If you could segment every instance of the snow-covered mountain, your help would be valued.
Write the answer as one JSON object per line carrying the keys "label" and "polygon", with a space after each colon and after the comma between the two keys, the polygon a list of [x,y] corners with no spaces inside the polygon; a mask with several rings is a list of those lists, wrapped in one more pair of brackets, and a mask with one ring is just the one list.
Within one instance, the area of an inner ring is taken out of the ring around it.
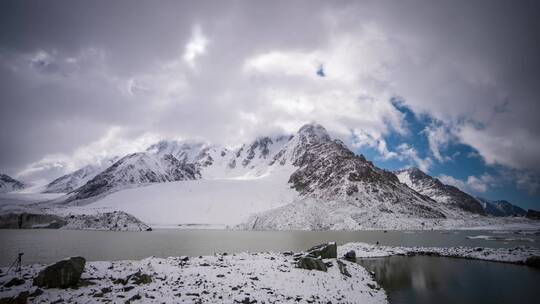
{"label": "snow-covered mountain", "polygon": [[25,188],[25,184],[5,174],[0,174],[0,193],[5,193],[18,190]]}
{"label": "snow-covered mountain", "polygon": [[107,168],[112,165],[117,158],[109,158],[95,164],[90,164],[83,167],[77,170],[62,176],[54,180],[45,186],[43,193],[67,193],[72,191],[82,186],[97,175]]}
{"label": "snow-covered mountain", "polygon": [[271,137],[259,137],[250,143],[241,145],[235,149],[199,142],[187,141],[162,141],[149,147],[146,152],[160,155],[171,154],[184,163],[194,164],[199,170],[203,179],[228,178],[248,178],[260,176],[267,172],[269,168],[271,160],[289,140],[292,136],[275,136]]}
{"label": "snow-covered mountain", "polygon": [[488,200],[477,196],[477,200],[480,202],[484,209],[486,214],[500,217],[509,216],[525,216],[527,213],[527,211],[517,206],[516,206],[505,200],[500,200],[494,201]]}
{"label": "snow-covered mountain", "polygon": [[144,152],[140,152],[127,155],[116,162],[111,166],[91,179],[84,185],[71,192],[67,201],[81,200],[112,192],[133,185],[141,185],[151,183],[169,182],[174,181],[195,179],[200,177],[200,173],[194,165],[181,162],[170,154],[161,155]]}
{"label": "snow-covered mountain", "polygon": [[420,195],[405,185],[401,184],[394,174],[376,167],[361,155],[356,155],[339,140],[332,140],[324,128],[319,125],[306,125],[301,128],[274,161],[281,163],[289,161],[298,168],[290,177],[289,182],[303,197],[324,200],[340,200],[361,208],[377,206],[381,211],[387,210],[393,212],[429,218],[445,217],[442,213],[432,207],[433,203],[430,199]]}
{"label": "snow-covered mountain", "polygon": [[480,203],[475,198],[453,186],[444,184],[436,178],[430,176],[417,168],[410,168],[394,172],[400,181],[419,193],[432,199],[439,203],[451,208],[458,208],[465,211],[480,214],[484,214],[484,209]]}
{"label": "snow-covered mountain", "polygon": [[291,135],[263,136],[237,147],[220,146],[202,142],[169,140],[156,143],[142,152],[127,155],[67,195],[52,202],[68,206],[125,211],[154,226],[201,225],[238,227],[244,229],[413,229],[454,227],[478,223],[484,212],[482,205],[474,198],[454,187],[448,186],[416,169],[401,171],[396,174],[377,167],[363,156],[355,154],[340,140],[333,139],[321,124],[307,124]]}

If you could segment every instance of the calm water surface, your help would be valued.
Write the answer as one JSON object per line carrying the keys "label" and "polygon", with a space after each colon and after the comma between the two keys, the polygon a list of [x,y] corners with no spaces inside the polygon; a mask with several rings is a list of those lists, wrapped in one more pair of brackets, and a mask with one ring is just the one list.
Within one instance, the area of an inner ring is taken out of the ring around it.
{"label": "calm water surface", "polygon": [[540,270],[524,266],[483,261],[423,256],[395,256],[382,258],[361,259],[357,262],[375,273],[375,278],[386,291],[391,304],[414,303],[436,303],[440,304],[449,303],[518,303],[522,304],[533,303],[539,303]]}
{"label": "calm water surface", "polygon": [[[411,232],[397,231],[325,231],[243,231],[159,229],[149,232],[80,231],[74,230],[55,230],[37,229],[35,230],[0,230],[0,266],[8,266],[20,251],[24,253],[23,263],[50,263],[69,256],[80,255],[90,260],[106,260],[139,259],[151,256],[161,257],[210,255],[219,252],[269,251],[304,250],[324,241],[335,241],[339,244],[354,241],[400,246],[471,246],[494,247],[513,247],[519,245],[539,246],[540,236],[493,233],[484,231],[415,231]],[[467,236],[488,235],[506,238],[530,238],[534,241],[494,241],[479,239],[467,239]]]}

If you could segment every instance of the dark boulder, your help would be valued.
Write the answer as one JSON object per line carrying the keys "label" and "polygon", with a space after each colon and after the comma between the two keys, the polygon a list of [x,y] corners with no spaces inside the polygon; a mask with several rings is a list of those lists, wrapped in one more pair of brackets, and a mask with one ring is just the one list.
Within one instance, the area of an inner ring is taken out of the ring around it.
{"label": "dark boulder", "polygon": [[337,246],[335,242],[329,242],[327,243],[318,245],[311,248],[307,251],[308,255],[319,258],[324,259],[337,258]]}
{"label": "dark boulder", "polygon": [[532,209],[528,209],[526,216],[527,218],[536,220],[540,220],[540,211],[537,211]]}
{"label": "dark boulder", "polygon": [[528,257],[525,262],[525,265],[536,268],[540,268],[540,256],[530,256],[532,257]]}
{"label": "dark boulder", "polygon": [[131,277],[129,278],[134,284],[139,285],[148,284],[152,282],[152,278],[150,275],[143,273],[140,271],[137,272],[131,275]]}
{"label": "dark boulder", "polygon": [[351,250],[346,253],[345,252],[344,258],[349,261],[354,262],[356,262],[356,255],[355,251]]}
{"label": "dark boulder", "polygon": [[319,259],[310,257],[303,257],[299,259],[297,263],[297,267],[300,268],[310,270],[317,270],[326,272],[327,271],[327,267],[323,261]]}
{"label": "dark boulder", "polygon": [[38,276],[34,278],[33,285],[40,287],[51,288],[61,288],[76,287],[83,272],[86,260],[82,257],[70,257],[72,258],[60,261],[45,268],[39,272]]}

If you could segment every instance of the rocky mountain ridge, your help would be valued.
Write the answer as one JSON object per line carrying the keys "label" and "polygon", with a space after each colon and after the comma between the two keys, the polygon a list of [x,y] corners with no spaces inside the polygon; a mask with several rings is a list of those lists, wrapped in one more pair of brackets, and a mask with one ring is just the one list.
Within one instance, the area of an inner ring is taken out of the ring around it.
{"label": "rocky mountain ridge", "polygon": [[485,214],[484,208],[482,206],[475,198],[468,194],[453,186],[444,184],[437,179],[428,175],[419,169],[414,167],[394,172],[398,179],[405,184],[419,193],[428,197],[441,204],[454,209],[457,208],[461,210],[478,214]]}
{"label": "rocky mountain ridge", "polygon": [[0,173],[0,193],[4,193],[23,189],[25,188],[25,184],[13,178],[8,175]]}

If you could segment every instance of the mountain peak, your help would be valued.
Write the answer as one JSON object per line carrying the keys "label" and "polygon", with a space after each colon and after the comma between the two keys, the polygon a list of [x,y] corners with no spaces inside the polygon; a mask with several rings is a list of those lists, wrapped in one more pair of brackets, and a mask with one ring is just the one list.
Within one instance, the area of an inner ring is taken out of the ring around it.
{"label": "mountain peak", "polygon": [[305,138],[311,143],[321,141],[329,141],[332,139],[331,138],[327,131],[322,125],[315,123],[310,123],[304,125],[299,129],[298,134],[301,137]]}

